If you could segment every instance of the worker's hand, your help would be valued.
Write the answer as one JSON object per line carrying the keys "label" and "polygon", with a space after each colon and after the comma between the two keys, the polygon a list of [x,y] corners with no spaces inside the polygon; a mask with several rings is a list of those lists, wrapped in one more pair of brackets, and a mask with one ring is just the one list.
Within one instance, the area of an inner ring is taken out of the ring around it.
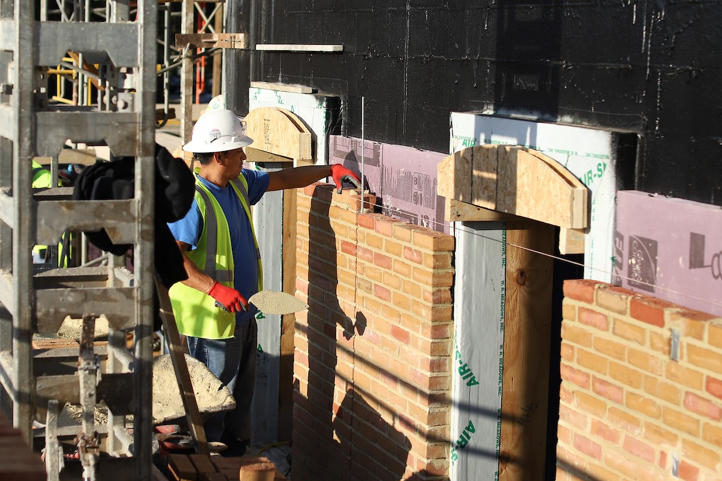
{"label": "worker's hand", "polygon": [[345,181],[349,182],[355,185],[356,188],[361,189],[361,182],[359,178],[355,173],[339,164],[332,164],[331,169],[332,177],[337,189],[337,192],[340,194],[342,190],[342,182]]}
{"label": "worker's hand", "polygon": [[239,312],[248,310],[248,303],[241,293],[234,289],[227,287],[216,281],[211,287],[208,294],[224,307],[228,312]]}

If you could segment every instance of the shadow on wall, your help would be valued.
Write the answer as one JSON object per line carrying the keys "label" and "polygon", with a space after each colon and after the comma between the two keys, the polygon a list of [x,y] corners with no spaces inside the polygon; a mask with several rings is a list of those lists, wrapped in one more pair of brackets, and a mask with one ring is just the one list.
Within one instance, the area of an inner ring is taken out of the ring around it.
{"label": "shadow on wall", "polygon": [[[391,425],[369,404],[360,392],[350,388],[346,393],[333,422],[333,428],[338,437],[338,448],[351,459],[351,473],[362,469],[379,479],[403,479],[406,469],[408,454],[411,448],[410,442],[406,436]],[[376,465],[368,464],[368,458],[372,459]],[[379,472],[383,467],[385,472]]]}

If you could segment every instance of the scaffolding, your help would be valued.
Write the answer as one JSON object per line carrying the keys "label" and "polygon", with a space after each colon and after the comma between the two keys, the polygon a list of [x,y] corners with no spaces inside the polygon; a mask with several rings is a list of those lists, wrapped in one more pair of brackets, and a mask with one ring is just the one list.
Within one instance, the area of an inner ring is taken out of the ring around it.
{"label": "scaffolding", "polygon": [[[0,114],[4,120],[0,125],[0,382],[0,409],[12,412],[13,423],[31,446],[43,436],[49,481],[62,479],[63,449],[60,440],[74,439],[85,479],[150,480],[152,471],[152,377],[154,193],[154,142],[156,81],[157,1],[139,0],[132,9],[130,0],[103,0],[104,18],[90,6],[99,2],[55,0],[30,1],[0,0]],[[37,193],[31,187],[33,158],[50,157],[52,178],[58,180],[58,156],[68,142],[108,147],[112,157],[134,156],[134,198],[123,200],[71,200],[71,188],[53,187]],[[133,245],[133,274],[120,265],[112,255],[103,267],[74,267],[35,271],[31,252],[33,244],[56,244],[62,232],[90,232],[104,229],[114,243]],[[33,336],[38,333],[57,333],[66,317],[82,319],[83,329],[79,347],[40,354],[32,349]],[[60,65],[78,72],[72,103],[51,101],[48,73]],[[67,402],[82,406],[82,425],[67,433],[57,424],[58,410]],[[104,316],[109,324],[107,359],[103,368],[99,360],[100,348],[92,343],[97,317]],[[78,361],[73,374],[41,372],[38,366],[54,356],[73,357]],[[98,402],[105,401],[109,410],[107,424],[98,424],[93,413]],[[132,348],[126,348],[126,332],[133,332]],[[90,84],[97,85],[96,98],[90,96]],[[71,52],[72,64],[62,60]]]}

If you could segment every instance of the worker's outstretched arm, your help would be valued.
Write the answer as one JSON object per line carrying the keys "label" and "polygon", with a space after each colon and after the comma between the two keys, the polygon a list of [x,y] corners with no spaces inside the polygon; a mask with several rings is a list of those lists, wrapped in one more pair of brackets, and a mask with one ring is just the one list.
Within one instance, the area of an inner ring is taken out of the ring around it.
{"label": "worker's outstretched arm", "polygon": [[183,256],[184,267],[188,275],[188,279],[181,282],[185,285],[196,289],[209,295],[225,307],[229,312],[236,312],[248,309],[248,303],[241,293],[234,289],[225,286],[219,283],[203,272],[189,259],[185,253],[190,246],[184,242],[176,241]]}
{"label": "worker's outstretched arm", "polygon": [[343,180],[354,179],[360,188],[360,179],[356,174],[339,164],[335,164],[330,166],[326,165],[310,166],[306,166],[289,169],[285,169],[278,171],[269,173],[269,184],[268,191],[273,191],[298,188],[304,187],[325,177],[332,176],[337,188],[341,190],[341,184]]}

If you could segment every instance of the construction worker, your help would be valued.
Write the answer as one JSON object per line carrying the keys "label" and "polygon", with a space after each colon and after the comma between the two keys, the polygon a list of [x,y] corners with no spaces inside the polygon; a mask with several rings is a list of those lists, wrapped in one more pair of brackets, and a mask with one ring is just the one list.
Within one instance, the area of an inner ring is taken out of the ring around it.
{"label": "construction worker", "polygon": [[[32,251],[34,264],[39,264],[52,263],[54,268],[56,263],[58,267],[68,267],[68,263],[72,248],[70,232],[65,231],[62,235],[58,246],[51,249],[44,245],[35,245]],[[45,168],[35,160],[32,160],[32,188],[37,189],[43,189],[52,187],[52,179],[51,172]],[[61,176],[58,181],[58,186],[64,186],[64,180]]]}
{"label": "construction worker", "polygon": [[184,254],[184,265],[189,278],[170,289],[171,300],[180,333],[187,337],[190,354],[205,364],[232,392],[238,405],[232,412],[214,414],[204,425],[208,441],[220,441],[228,445],[225,455],[242,455],[245,449],[242,431],[249,414],[255,382],[257,338],[256,309],[246,301],[262,287],[262,269],[259,250],[252,224],[250,207],[259,201],[265,192],[304,187],[322,178],[331,176],[339,190],[344,179],[360,186],[358,176],[341,165],[307,166],[267,173],[242,168],[246,156],[243,149],[254,141],[245,135],[245,123],[229,109],[207,111],[193,128],[192,140],[182,148],[194,154],[194,158],[201,166],[196,178],[194,203],[184,219],[168,224],[179,247]]}

